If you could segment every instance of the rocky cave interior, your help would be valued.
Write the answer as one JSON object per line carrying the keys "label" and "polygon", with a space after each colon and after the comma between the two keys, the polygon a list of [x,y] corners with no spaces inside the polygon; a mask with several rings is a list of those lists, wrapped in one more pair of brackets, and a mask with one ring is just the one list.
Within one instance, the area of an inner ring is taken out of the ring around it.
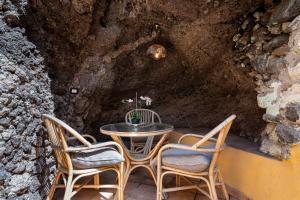
{"label": "rocky cave interior", "polygon": [[[212,128],[232,113],[237,115],[231,134],[238,135],[260,145],[261,151],[281,159],[289,159],[292,144],[300,143],[300,53],[300,1],[296,0],[184,0],[0,0],[0,178],[0,198],[14,199],[21,196],[27,199],[42,199],[44,195],[40,192],[52,177],[55,162],[49,142],[42,124],[41,115],[45,113],[54,114],[80,132],[94,135],[100,140],[108,140],[99,134],[99,127],[104,124],[123,121],[128,108],[121,103],[122,99],[133,98],[136,94],[150,96],[154,101],[150,108],[158,112],[163,121],[180,128]],[[148,47],[154,44],[161,44],[166,48],[167,54],[166,59],[154,60],[146,54]],[[78,88],[78,94],[70,94],[70,88]]]}
{"label": "rocky cave interior", "polygon": [[[114,1],[110,0],[102,1],[91,0],[85,1],[32,1],[27,14],[22,19],[29,38],[37,46],[44,58],[51,82],[51,92],[54,96],[55,114],[69,123],[79,131],[92,134],[101,140],[106,138],[98,134],[100,125],[124,120],[124,116],[128,109],[121,103],[121,99],[134,97],[136,93],[149,96],[154,100],[151,108],[160,114],[164,122],[173,124],[177,127],[197,128],[202,127],[212,128],[230,114],[235,113],[238,117],[231,132],[260,144],[266,123],[263,119],[265,110],[258,107],[257,98],[261,80],[265,82],[273,79],[272,74],[259,74],[264,71],[259,68],[265,61],[258,56],[264,53],[270,52],[288,42],[288,35],[276,29],[276,16],[272,16],[272,10],[281,2],[260,0],[248,1],[198,1],[192,0],[186,1],[184,8],[181,1]],[[152,44],[161,44],[167,49],[167,58],[157,61],[146,55],[147,48]],[[70,88],[80,89],[78,95],[70,94]],[[155,25],[159,25],[159,30],[155,30]]]}
{"label": "rocky cave interior", "polygon": [[[264,110],[258,107],[256,98],[255,79],[248,74],[254,71],[249,62],[243,67],[239,61],[240,47],[233,42],[232,38],[238,31],[245,32],[250,31],[256,23],[252,13],[265,11],[264,1],[186,1],[184,8],[181,1],[98,1],[91,0],[87,1],[40,1],[31,7],[30,15],[25,16],[25,21],[29,38],[39,47],[44,57],[51,81],[51,90],[54,97],[56,115],[70,123],[79,130],[92,133],[100,139],[97,133],[101,125],[113,122],[123,121],[127,108],[121,103],[121,99],[134,97],[136,91],[140,95],[150,96],[153,100],[151,108],[160,114],[164,122],[173,124],[177,127],[187,127],[191,128],[204,127],[212,128],[230,114],[235,113],[239,116],[233,128],[234,133],[254,141],[258,142],[265,123],[262,118]],[[163,44],[167,51],[167,58],[157,61],[146,55],[147,48],[152,44]],[[248,17],[250,25],[244,29],[240,28],[241,23]],[[160,26],[160,33],[153,36],[155,23]],[[79,88],[79,93],[75,95],[70,93],[70,88]]]}

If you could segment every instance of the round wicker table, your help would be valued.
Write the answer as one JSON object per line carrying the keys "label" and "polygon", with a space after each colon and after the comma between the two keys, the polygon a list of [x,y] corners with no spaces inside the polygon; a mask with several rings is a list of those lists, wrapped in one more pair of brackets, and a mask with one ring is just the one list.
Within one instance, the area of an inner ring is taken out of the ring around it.
{"label": "round wicker table", "polygon": [[[133,170],[139,167],[143,167],[147,169],[150,173],[154,180],[156,185],[156,175],[153,168],[151,166],[151,162],[157,154],[160,148],[170,132],[174,129],[172,125],[161,123],[156,123],[141,125],[134,125],[123,123],[119,123],[115,124],[111,124],[105,125],[100,128],[100,132],[106,135],[111,136],[113,140],[121,145],[124,150],[124,152],[126,163],[126,168],[124,176],[124,189],[128,180],[129,176]],[[151,150],[147,155],[140,153],[131,153],[124,143],[122,137],[126,138],[137,137],[149,137],[151,136],[158,136],[160,137],[159,141],[155,144]]]}

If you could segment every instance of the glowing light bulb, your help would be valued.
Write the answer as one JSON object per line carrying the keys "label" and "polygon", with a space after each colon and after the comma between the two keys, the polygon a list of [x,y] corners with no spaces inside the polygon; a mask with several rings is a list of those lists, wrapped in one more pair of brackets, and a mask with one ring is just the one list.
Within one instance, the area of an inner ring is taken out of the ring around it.
{"label": "glowing light bulb", "polygon": [[148,55],[155,60],[159,60],[165,58],[166,56],[166,51],[165,47],[159,44],[154,44],[150,46],[147,50],[147,55]]}

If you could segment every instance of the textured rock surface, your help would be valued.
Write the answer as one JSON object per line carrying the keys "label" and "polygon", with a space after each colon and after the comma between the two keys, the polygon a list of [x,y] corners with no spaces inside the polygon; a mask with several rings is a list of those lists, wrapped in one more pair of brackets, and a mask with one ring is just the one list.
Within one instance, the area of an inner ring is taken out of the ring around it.
{"label": "textured rock surface", "polygon": [[[272,12],[268,11],[261,13],[261,20],[256,20],[252,25],[251,31],[239,33],[239,38],[247,37],[254,38],[252,43],[251,42],[242,43],[236,36],[232,38],[236,43],[237,51],[241,54],[245,54],[247,57],[239,57],[242,66],[246,66],[256,70],[249,73],[256,81],[256,89],[258,93],[257,100],[259,107],[267,109],[264,118],[269,123],[262,135],[261,150],[272,155],[285,159],[289,157],[290,145],[300,142],[299,134],[299,120],[300,84],[300,35],[299,16],[300,1],[294,0],[283,1],[274,8]],[[244,20],[251,21],[251,16]],[[242,28],[244,23],[240,23]]]}
{"label": "textured rock surface", "polygon": [[286,109],[285,115],[288,120],[292,122],[298,122],[296,123],[300,124],[300,105],[299,103],[297,104],[293,103],[289,105],[288,105]]}
{"label": "textured rock surface", "polygon": [[281,23],[286,21],[291,20],[300,14],[300,1],[298,0],[283,0],[282,3],[275,8],[272,14],[270,19],[270,23]]}
{"label": "textured rock surface", "polygon": [[[99,125],[123,120],[126,109],[120,102],[123,98],[134,97],[136,90],[141,95],[149,95],[154,101],[152,108],[162,116],[164,122],[171,123],[178,127],[213,127],[231,113],[236,113],[238,117],[232,129],[235,133],[261,143],[261,151],[286,160],[289,156],[291,144],[300,143],[299,123],[300,109],[300,31],[299,0],[282,1],[272,12],[263,6],[263,1],[202,1],[192,0],[186,1],[184,8],[180,0],[171,1],[159,0],[135,1],[57,0],[50,1],[42,0],[30,1],[28,8],[29,13],[25,13],[26,1],[0,1],[0,173],[0,199],[44,199],[44,191],[51,176],[51,167],[54,163],[44,129],[41,125],[41,113],[52,113],[54,107],[50,90],[50,83],[44,64],[43,56],[52,81],[51,88],[56,106],[57,115],[75,127],[86,132],[94,132],[97,137]],[[163,44],[167,50],[166,60],[154,61],[145,55],[147,48],[154,43]],[[73,87],[80,89],[78,95],[71,95],[68,90]],[[161,31],[152,31],[156,23],[160,24]],[[27,29],[21,28],[25,24]],[[29,39],[36,44],[38,49]]]}
{"label": "textured rock surface", "polygon": [[300,127],[296,126],[295,127],[288,125],[282,124],[278,124],[276,128],[276,132],[281,140],[285,143],[291,144],[298,143],[300,140]]}
{"label": "textured rock surface", "polygon": [[[183,8],[181,0],[141,0],[107,1],[85,0],[41,0],[31,1],[25,14],[26,0],[20,1],[0,0],[0,169],[0,199],[43,199],[50,180],[54,162],[44,129],[41,124],[41,113],[52,113],[54,108],[50,87],[50,83],[44,64],[43,56],[51,79],[51,88],[56,106],[57,115],[82,131],[98,134],[99,126],[111,122],[122,121],[127,110],[120,102],[122,98],[134,97],[136,90],[141,95],[149,95],[154,101],[152,108],[162,116],[164,122],[171,123],[178,127],[213,127],[233,112],[238,115],[232,132],[261,143],[261,151],[280,158],[288,159],[291,145],[300,142],[300,31],[299,0],[282,1],[273,9],[267,9],[260,0],[250,1],[209,1],[187,0]],[[155,61],[146,56],[146,49],[153,43],[163,44],[167,50],[167,56],[165,60]],[[80,89],[78,95],[71,95],[68,90],[73,87]],[[157,22],[161,27],[160,31],[153,30]],[[28,40],[34,41],[38,47]]]}
{"label": "textured rock surface", "polygon": [[54,108],[52,97],[50,90],[50,82],[46,72],[42,57],[34,44],[28,41],[24,28],[20,27],[19,17],[24,14],[24,7],[27,1],[20,1],[18,5],[14,5],[9,1],[0,1],[0,199],[43,199],[45,194],[44,190],[48,185],[51,177],[49,167],[54,164],[45,161],[50,157],[51,151],[46,151],[45,147],[49,145],[46,139],[46,134],[44,128],[42,127],[41,114],[46,113],[52,113]]}
{"label": "textured rock surface", "polygon": [[[148,0],[136,1],[86,1],[83,5],[82,1],[53,1],[39,0],[31,4],[32,14],[26,21],[31,38],[39,46],[46,60],[52,80],[52,90],[55,99],[57,115],[78,129],[98,135],[99,126],[108,123],[122,121],[127,110],[120,102],[124,98],[135,97],[135,90],[141,95],[147,95],[154,99],[152,108],[160,114],[164,122],[171,123],[178,127],[214,127],[231,113],[236,113],[238,117],[233,128],[233,132],[252,139],[258,138],[264,126],[262,118],[263,110],[257,107],[255,85],[251,77],[247,76],[247,70],[234,67],[231,38],[237,29],[237,18],[242,15],[262,5],[263,1],[206,1],[188,0],[182,7],[182,1]],[[154,43],[163,44],[167,50],[167,58],[159,61],[152,61],[146,54],[147,48]],[[161,27],[161,34],[150,40],[146,39],[151,36],[153,27],[158,23]],[[79,87],[79,95],[69,95],[69,87]]]}

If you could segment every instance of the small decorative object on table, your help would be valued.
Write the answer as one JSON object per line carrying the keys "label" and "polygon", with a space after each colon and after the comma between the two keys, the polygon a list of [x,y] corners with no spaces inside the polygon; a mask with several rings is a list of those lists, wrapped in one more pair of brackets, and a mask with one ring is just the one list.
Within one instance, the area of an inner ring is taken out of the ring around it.
{"label": "small decorative object on table", "polygon": [[[140,96],[139,99],[136,91],[135,100],[131,99],[132,98],[127,99],[123,99],[121,102],[127,105],[129,109],[135,109],[132,114],[131,117],[131,124],[136,125],[140,125],[141,123],[141,113],[136,111],[138,109],[143,107],[144,106],[151,106],[152,100],[150,97],[146,96]],[[134,108],[132,107],[135,106]]]}
{"label": "small decorative object on table", "polygon": [[132,124],[140,124],[141,118],[140,114],[138,112],[134,112],[132,117],[131,120]]}

